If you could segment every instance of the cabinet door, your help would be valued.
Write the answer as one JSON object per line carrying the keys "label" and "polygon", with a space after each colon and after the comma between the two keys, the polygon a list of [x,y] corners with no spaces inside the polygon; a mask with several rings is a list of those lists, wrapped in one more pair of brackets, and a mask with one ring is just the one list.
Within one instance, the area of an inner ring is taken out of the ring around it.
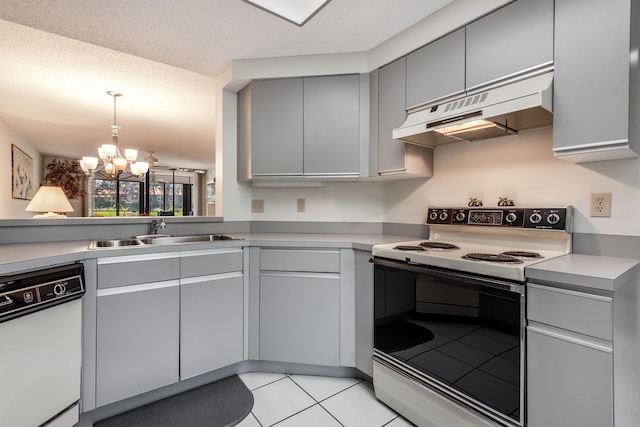
{"label": "cabinet door", "polygon": [[261,360],[277,361],[335,366],[340,364],[339,352],[340,336],[340,279],[338,274],[317,274],[273,273],[275,274],[260,274],[260,342],[259,351]]}
{"label": "cabinet door", "polygon": [[407,56],[406,91],[406,108],[408,109],[430,101],[463,93],[465,89],[465,29],[462,28],[447,35],[412,53]]}
{"label": "cabinet door", "polygon": [[629,81],[630,5],[629,0],[600,1],[596,0],[556,0],[554,96],[554,115],[553,138],[554,149],[570,148],[583,149],[596,148],[607,145],[624,144],[628,143],[629,115]]}
{"label": "cabinet door", "polygon": [[[466,87],[470,88],[544,65],[553,63],[554,12],[553,8],[554,4],[553,0],[518,0],[466,26]],[[582,40],[580,43],[586,48],[590,45]],[[571,22],[578,21],[577,17],[573,16]]]}
{"label": "cabinet door", "polygon": [[208,276],[185,279],[181,279],[180,298],[180,379],[182,380],[224,367],[243,360],[243,320],[244,316],[243,289],[243,276],[241,272]]}
{"label": "cabinet door", "polygon": [[406,170],[406,143],[392,138],[392,130],[402,125],[406,118],[405,99],[406,73],[406,58],[403,57],[379,69],[379,97],[378,136],[379,140],[378,155],[378,173]]}
{"label": "cabinet door", "polygon": [[251,93],[251,172],[253,176],[286,175],[302,175],[303,171],[303,80],[299,78],[257,81],[252,82],[250,87]]}
{"label": "cabinet door", "polygon": [[179,355],[179,282],[175,280],[150,284],[104,289],[98,291],[97,303],[96,390],[96,405],[101,406],[174,383],[178,381]]}
{"label": "cabinet door", "polygon": [[613,363],[611,350],[602,349],[574,337],[564,337],[558,333],[550,333],[532,328],[527,328],[527,410],[529,427],[547,427],[552,426],[575,427],[595,426],[600,427],[613,426]]}
{"label": "cabinet door", "polygon": [[357,176],[359,172],[360,134],[360,82],[358,75],[304,78],[304,175],[339,175],[348,174]]}

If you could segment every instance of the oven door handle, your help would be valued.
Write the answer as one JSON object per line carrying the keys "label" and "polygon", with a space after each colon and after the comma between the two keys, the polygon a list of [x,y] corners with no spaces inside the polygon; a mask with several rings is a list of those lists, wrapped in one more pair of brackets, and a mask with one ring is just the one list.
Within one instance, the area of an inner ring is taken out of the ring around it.
{"label": "oven door handle", "polygon": [[424,274],[427,273],[442,278],[458,281],[463,280],[480,285],[522,294],[524,293],[524,285],[519,283],[515,283],[493,278],[484,278],[467,274],[463,272],[455,271],[451,271],[413,262],[405,262],[373,257],[370,262],[377,265]]}

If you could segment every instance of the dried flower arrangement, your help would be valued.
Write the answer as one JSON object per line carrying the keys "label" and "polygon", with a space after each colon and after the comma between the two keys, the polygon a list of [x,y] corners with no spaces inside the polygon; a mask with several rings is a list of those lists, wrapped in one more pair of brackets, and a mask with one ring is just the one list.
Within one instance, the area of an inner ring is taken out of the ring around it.
{"label": "dried flower arrangement", "polygon": [[73,200],[81,197],[86,194],[83,183],[85,176],[77,161],[53,159],[46,167],[49,172],[45,176],[45,185],[53,185],[60,186],[68,199]]}

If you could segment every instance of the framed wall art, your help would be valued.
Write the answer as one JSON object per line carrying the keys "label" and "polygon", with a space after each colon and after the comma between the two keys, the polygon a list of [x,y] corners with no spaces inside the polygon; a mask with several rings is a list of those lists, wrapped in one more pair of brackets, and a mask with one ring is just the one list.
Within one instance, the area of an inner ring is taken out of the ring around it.
{"label": "framed wall art", "polygon": [[12,198],[17,199],[31,200],[33,193],[33,159],[16,146],[17,145],[11,144],[12,171]]}

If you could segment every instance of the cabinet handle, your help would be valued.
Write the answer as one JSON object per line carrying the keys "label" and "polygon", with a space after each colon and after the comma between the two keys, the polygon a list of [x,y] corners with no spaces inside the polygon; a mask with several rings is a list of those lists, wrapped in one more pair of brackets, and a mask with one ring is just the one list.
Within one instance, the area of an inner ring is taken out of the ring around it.
{"label": "cabinet handle", "polygon": [[180,285],[187,285],[205,282],[212,281],[222,280],[226,279],[239,277],[243,277],[243,273],[240,271],[236,272],[224,273],[210,275],[193,277],[189,278],[184,278],[180,279]]}
{"label": "cabinet handle", "polygon": [[534,289],[565,294],[578,297],[591,299],[608,303],[612,303],[612,298],[585,292],[576,291],[562,288],[543,285],[532,283],[528,283],[527,287]]}
{"label": "cabinet handle", "polygon": [[131,285],[102,289],[98,289],[97,293],[97,297],[102,297],[121,294],[131,293],[136,292],[140,292],[173,287],[178,287],[180,283],[179,280],[169,280],[171,281],[158,282],[146,283],[148,284]]}
{"label": "cabinet handle", "polygon": [[525,328],[529,331],[541,334],[550,337],[565,341],[611,354],[613,351],[611,346],[607,346],[563,334],[559,333],[549,330],[540,328],[533,326],[528,326]]}

